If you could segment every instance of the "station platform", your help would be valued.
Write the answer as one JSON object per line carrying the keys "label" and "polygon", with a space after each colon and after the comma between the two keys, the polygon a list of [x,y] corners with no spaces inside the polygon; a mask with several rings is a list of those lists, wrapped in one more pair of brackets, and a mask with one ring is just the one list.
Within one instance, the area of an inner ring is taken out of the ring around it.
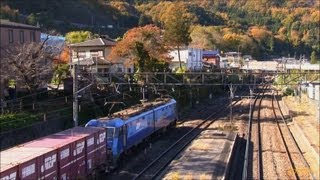
{"label": "station platform", "polygon": [[232,156],[238,136],[236,132],[230,132],[213,129],[209,128],[201,133],[176,159],[172,161],[165,171],[164,171],[160,177],[167,180],[172,179],[228,179],[229,170],[231,162]]}

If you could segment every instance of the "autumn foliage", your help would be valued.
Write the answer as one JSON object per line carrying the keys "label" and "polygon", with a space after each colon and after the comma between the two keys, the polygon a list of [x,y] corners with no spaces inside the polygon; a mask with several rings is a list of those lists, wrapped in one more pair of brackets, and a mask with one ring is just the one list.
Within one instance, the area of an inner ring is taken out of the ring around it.
{"label": "autumn foliage", "polygon": [[112,50],[108,57],[112,62],[116,62],[123,58],[127,61],[128,64],[135,64],[139,66],[142,64],[143,67],[148,61],[155,60],[163,61],[165,62],[169,60],[168,53],[168,48],[164,45],[163,40],[161,34],[161,30],[157,26],[151,25],[145,25],[147,26],[134,28],[127,31],[123,37]]}
{"label": "autumn foliage", "polygon": [[68,47],[64,47],[59,55],[57,55],[54,59],[54,64],[68,64],[70,60],[70,49]]}

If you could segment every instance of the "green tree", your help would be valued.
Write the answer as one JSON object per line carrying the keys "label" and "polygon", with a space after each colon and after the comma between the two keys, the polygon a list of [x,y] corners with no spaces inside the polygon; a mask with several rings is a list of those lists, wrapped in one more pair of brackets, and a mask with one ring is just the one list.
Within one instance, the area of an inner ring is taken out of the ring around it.
{"label": "green tree", "polygon": [[82,42],[87,40],[93,37],[93,34],[89,31],[71,31],[73,32],[68,32],[65,37],[67,43],[71,44],[76,43]]}
{"label": "green tree", "polygon": [[68,64],[56,64],[54,67],[54,73],[53,77],[52,82],[53,83],[58,86],[56,87],[57,91],[62,83],[63,79],[67,78],[70,75],[69,66]]}
{"label": "green tree", "polygon": [[36,25],[39,21],[39,18],[33,13],[32,13],[28,16],[27,17],[27,23],[32,25]]}
{"label": "green tree", "polygon": [[187,9],[180,2],[169,8],[167,8],[167,17],[165,21],[164,22],[165,26],[164,38],[165,40],[170,46],[177,47],[178,52],[179,64],[181,70],[182,68],[180,53],[180,47],[184,45],[188,45],[191,41],[190,32],[189,33],[190,25],[190,20],[187,15]]}
{"label": "green tree", "polygon": [[317,62],[317,58],[315,50],[314,52],[313,50],[310,57],[311,63],[312,64],[316,64]]}

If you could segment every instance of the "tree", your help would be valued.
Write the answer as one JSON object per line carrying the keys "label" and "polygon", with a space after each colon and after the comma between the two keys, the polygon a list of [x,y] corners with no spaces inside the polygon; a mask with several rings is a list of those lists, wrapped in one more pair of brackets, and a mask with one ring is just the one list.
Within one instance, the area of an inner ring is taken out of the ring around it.
{"label": "tree", "polygon": [[27,16],[27,23],[31,25],[37,25],[38,22],[39,24],[39,18],[33,13],[31,13],[31,14]]}
{"label": "tree", "polygon": [[191,46],[203,49],[216,49],[221,46],[222,40],[222,33],[221,33],[213,26],[201,26],[197,25],[199,26],[194,26],[190,35],[192,39]]}
{"label": "tree", "polygon": [[56,56],[58,57],[55,57],[54,62],[56,64],[65,64],[69,63],[71,54],[70,53],[71,50],[66,46],[64,46],[61,51],[61,53]]}
{"label": "tree", "polygon": [[111,52],[108,57],[112,61],[114,62],[119,60],[119,58],[125,58],[129,64],[135,64],[138,68],[140,72],[148,71],[152,71],[155,67],[148,66],[151,61],[160,61],[158,62],[168,61],[169,57],[168,56],[168,48],[164,44],[163,40],[161,36],[161,29],[153,25],[147,25],[145,26],[131,29],[125,33],[124,37],[117,43],[115,47],[112,48]]}
{"label": "tree", "polygon": [[45,87],[49,83],[52,78],[53,74],[53,61],[56,56],[60,51],[55,48],[50,46],[46,46],[45,43],[48,39],[41,43],[27,43],[19,45],[18,44],[4,49],[4,54],[2,62],[1,60],[2,69],[7,79],[15,79],[16,83],[17,81],[22,88],[26,88],[30,94],[35,93],[39,89]]}
{"label": "tree", "polygon": [[144,26],[151,23],[152,22],[151,18],[150,18],[147,16],[143,14],[142,13],[139,17],[138,25],[140,26]]}
{"label": "tree", "polygon": [[12,21],[18,21],[19,11],[14,9],[11,9],[8,5],[2,6],[1,4],[0,11],[0,19],[8,19]]}
{"label": "tree", "polygon": [[89,31],[71,31],[73,32],[68,32],[65,37],[67,43],[71,44],[76,43],[82,42],[87,40],[91,38],[92,36],[93,38],[93,34]]}
{"label": "tree", "polygon": [[54,72],[52,81],[56,86],[57,84],[56,90],[59,90],[59,88],[63,81],[63,79],[65,79],[70,75],[69,66],[68,64],[57,64],[55,65],[54,66]]}
{"label": "tree", "polygon": [[317,62],[317,58],[315,50],[314,52],[313,50],[310,57],[311,63],[312,64],[316,64]]}
{"label": "tree", "polygon": [[187,13],[187,9],[184,7],[182,3],[177,3],[167,8],[166,14],[166,18],[164,18],[165,29],[164,36],[165,41],[171,46],[176,47],[177,47],[178,52],[179,64],[181,70],[182,68],[180,53],[180,47],[184,45],[187,46],[191,41],[189,29],[190,29],[190,20],[188,16],[185,16],[189,13]]}
{"label": "tree", "polygon": [[54,63],[54,67],[52,68],[54,69],[53,78],[52,80],[53,84],[57,85],[56,90],[58,90],[63,81],[63,79],[65,79],[70,75],[69,66],[68,64],[70,60],[70,50],[66,45],[61,51],[61,53],[56,56],[58,57],[55,57],[53,63]]}

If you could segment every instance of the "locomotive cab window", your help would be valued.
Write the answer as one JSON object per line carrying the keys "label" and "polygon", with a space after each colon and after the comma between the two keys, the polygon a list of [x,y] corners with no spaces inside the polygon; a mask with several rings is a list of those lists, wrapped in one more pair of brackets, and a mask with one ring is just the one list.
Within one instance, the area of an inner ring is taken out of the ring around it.
{"label": "locomotive cab window", "polygon": [[107,139],[113,139],[115,132],[115,128],[113,127],[108,127],[106,128],[107,130]]}

